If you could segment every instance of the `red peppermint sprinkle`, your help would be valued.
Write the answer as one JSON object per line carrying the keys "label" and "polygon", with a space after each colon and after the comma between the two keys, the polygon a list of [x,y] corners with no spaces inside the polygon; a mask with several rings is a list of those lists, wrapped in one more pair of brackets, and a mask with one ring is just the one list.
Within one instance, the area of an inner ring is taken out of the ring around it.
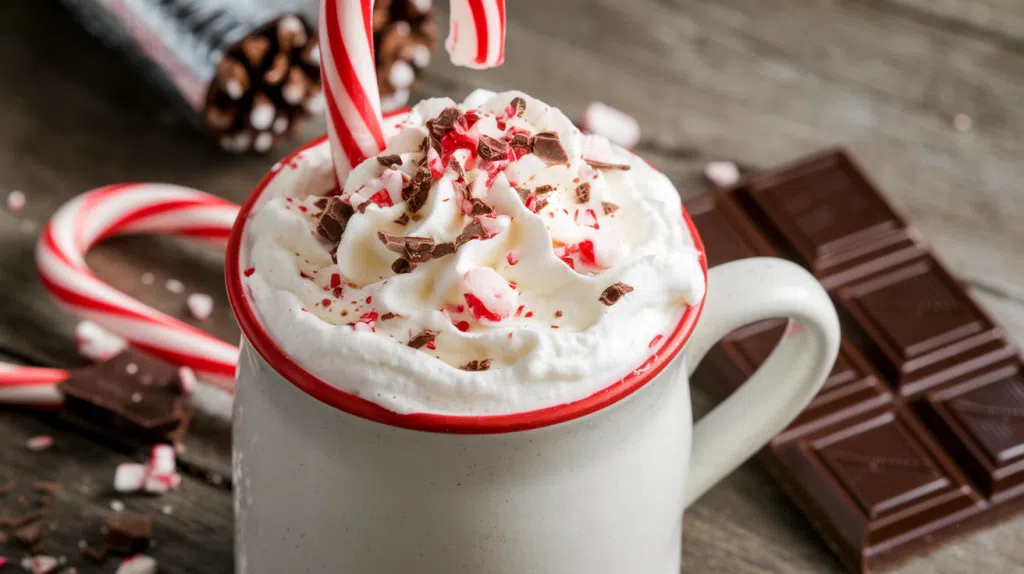
{"label": "red peppermint sprinkle", "polygon": [[300,277],[303,279],[310,280],[314,279],[312,277],[304,272],[300,271]]}
{"label": "red peppermint sprinkle", "polygon": [[469,330],[470,328],[470,324],[466,321],[461,321],[456,323],[455,322],[455,327],[460,331],[465,332]]}
{"label": "red peppermint sprinkle", "polygon": [[341,283],[341,278],[339,273],[333,273],[330,278],[330,288],[336,288],[340,287]]}
{"label": "red peppermint sprinkle", "polygon": [[476,139],[464,132],[460,133],[457,128],[458,122],[456,128],[452,130],[442,138],[440,143],[442,148],[441,161],[441,165],[447,165],[453,153],[460,149],[469,149],[471,152],[470,159],[464,168],[468,170],[473,168],[471,162],[475,156],[477,145]]}
{"label": "red peppermint sprinkle", "polygon": [[321,303],[323,307],[328,307],[330,306],[332,302],[330,299],[324,298]]}
{"label": "red peppermint sprinkle", "polygon": [[368,296],[365,300],[365,303],[370,304],[372,303],[372,296]]}
{"label": "red peppermint sprinkle", "polygon": [[464,296],[468,307],[472,315],[478,320],[486,320],[494,322],[499,322],[502,318],[501,316],[487,309],[486,307],[480,299],[471,293],[466,293]]}
{"label": "red peppermint sprinkle", "polygon": [[303,213],[307,213],[308,212],[308,208],[306,206],[302,205],[300,205],[299,207],[298,205],[298,210]]}
{"label": "red peppermint sprinkle", "polygon": [[383,208],[386,207],[393,207],[393,202],[390,196],[387,191],[382,189],[369,198],[369,202],[370,201]]}
{"label": "red peppermint sprinkle", "polygon": [[343,291],[341,287],[335,287],[332,293],[335,298],[341,298]]}
{"label": "red peppermint sprinkle", "polygon": [[579,248],[580,258],[583,263],[590,265],[595,266],[596,262],[594,250],[594,245],[593,241],[588,239],[579,243]]}
{"label": "red peppermint sprinkle", "polygon": [[509,265],[514,266],[519,262],[520,257],[518,251],[509,251],[506,258]]}
{"label": "red peppermint sprinkle", "polygon": [[649,348],[653,348],[662,340],[663,336],[659,334],[660,335],[657,335],[651,340],[649,344]]}
{"label": "red peppermint sprinkle", "polygon": [[486,187],[490,188],[498,174],[505,170],[509,166],[509,162],[506,158],[505,160],[498,160],[486,162],[485,169],[488,175],[486,182]]}
{"label": "red peppermint sprinkle", "polygon": [[426,343],[426,347],[431,350],[436,350],[436,345],[433,341]]}
{"label": "red peppermint sprinkle", "polygon": [[516,318],[517,317],[521,316],[522,313],[524,309],[525,305],[520,305],[517,309],[515,313]]}
{"label": "red peppermint sprinkle", "polygon": [[372,311],[373,312],[368,312],[360,316],[360,321],[369,323],[378,320],[379,316],[378,312]]}
{"label": "red peppermint sprinkle", "polygon": [[575,263],[571,255],[565,254],[559,257],[559,258],[568,265],[571,269],[575,270]]}
{"label": "red peppermint sprinkle", "polygon": [[437,180],[441,178],[445,171],[444,167],[447,163],[442,163],[441,158],[434,148],[429,148],[427,155],[427,163],[433,180]]}
{"label": "red peppermint sprinkle", "polygon": [[255,267],[252,267],[245,269],[243,273],[247,277],[249,277],[253,275],[255,271]]}
{"label": "red peppermint sprinkle", "polygon": [[532,311],[527,311],[525,315],[526,318],[530,318],[534,315]]}
{"label": "red peppermint sprinkle", "polygon": [[511,332],[510,331],[507,335],[508,339],[512,339],[513,337],[513,333]]}

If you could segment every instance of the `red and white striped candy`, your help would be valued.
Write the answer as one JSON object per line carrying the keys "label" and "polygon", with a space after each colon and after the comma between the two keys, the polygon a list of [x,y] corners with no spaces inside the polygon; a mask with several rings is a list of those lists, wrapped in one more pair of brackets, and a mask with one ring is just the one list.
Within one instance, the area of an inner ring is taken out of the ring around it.
{"label": "red and white striped candy", "polygon": [[[373,0],[321,0],[320,25],[321,76],[326,104],[326,118],[335,171],[339,182],[344,183],[353,167],[385,149],[386,145],[374,56],[372,25]],[[454,63],[475,68],[487,68],[500,65],[504,58],[505,12],[504,0],[451,0],[451,32],[446,45]]]}
{"label": "red and white striped candy", "polygon": [[0,363],[0,404],[17,404],[41,407],[62,405],[64,398],[56,385],[69,377],[69,372],[61,369],[42,368]]}
{"label": "red and white striped candy", "polygon": [[115,289],[94,275],[86,265],[85,254],[94,244],[116,235],[150,233],[182,235],[225,244],[239,208],[226,200],[189,188],[165,184],[137,183],[109,186],[82,194],[61,207],[43,230],[36,252],[37,266],[42,283],[59,302],[75,313],[126,339],[135,347],[173,363],[190,367],[201,379],[227,390],[232,389],[238,348],[156,310]]}

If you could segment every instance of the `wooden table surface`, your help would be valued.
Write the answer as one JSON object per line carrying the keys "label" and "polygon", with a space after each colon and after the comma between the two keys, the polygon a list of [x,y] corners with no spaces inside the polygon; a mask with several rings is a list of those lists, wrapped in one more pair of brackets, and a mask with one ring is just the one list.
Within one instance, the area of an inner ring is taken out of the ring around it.
{"label": "wooden table surface", "polygon": [[[701,168],[709,160],[732,159],[752,168],[771,166],[834,143],[848,146],[1016,341],[1024,343],[1024,188],[1024,5],[1016,0],[630,0],[513,0],[509,4],[508,55],[505,67],[481,73],[456,68],[438,56],[428,72],[424,94],[461,97],[474,87],[523,89],[576,116],[591,100],[601,100],[635,114],[645,133],[640,152],[672,178],[685,198],[704,190]],[[53,1],[0,1],[0,197],[13,188],[24,190],[29,202],[21,213],[0,212],[0,360],[61,367],[80,365],[71,340],[75,319],[55,308],[34,275],[32,252],[39,226],[69,197],[102,184],[140,179],[187,184],[240,202],[275,158],[230,156],[193,131],[138,74],[76,26]],[[686,572],[842,572],[836,560],[757,463],[748,463],[710,492],[687,513],[684,540]],[[101,567],[86,566],[77,553],[77,540],[98,538],[97,518],[112,501],[111,478],[114,466],[132,456],[79,435],[50,416],[3,408],[0,412],[0,472],[21,481],[62,480],[67,488],[54,502],[58,527],[45,544],[49,554],[64,555],[84,573],[114,571],[113,561]],[[183,457],[193,468],[180,491],[158,498],[123,497],[128,509],[155,513],[156,547],[151,550],[165,573],[228,572],[232,567],[232,509],[229,491],[203,480],[204,474],[229,475],[228,425],[212,416],[197,420]],[[217,302],[214,317],[195,324],[231,341],[238,337],[223,291],[220,254],[171,240],[140,238],[111,241],[89,255],[95,270],[114,285],[183,318],[185,296],[164,292],[163,280],[176,277],[191,291],[211,293]],[[1024,570],[1024,522],[1011,521],[902,566],[900,573],[1010,572]],[[56,447],[40,454],[26,451],[24,440],[41,433],[55,435]],[[964,113],[974,121],[969,132],[954,130],[952,117]],[[0,554],[20,560],[21,552],[10,542],[0,545]],[[139,283],[144,270],[157,274],[155,286]],[[320,124],[309,127],[304,138],[323,130]],[[697,394],[698,411],[708,403]]]}

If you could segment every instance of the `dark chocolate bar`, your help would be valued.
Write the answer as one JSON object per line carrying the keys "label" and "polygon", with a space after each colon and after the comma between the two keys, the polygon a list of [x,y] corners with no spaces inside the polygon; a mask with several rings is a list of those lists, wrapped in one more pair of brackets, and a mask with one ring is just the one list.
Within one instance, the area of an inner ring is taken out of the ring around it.
{"label": "dark chocolate bar", "polygon": [[[1024,365],[1001,329],[942,264],[852,159],[843,150],[832,150],[750,178],[729,191],[715,190],[685,203],[704,243],[709,266],[753,256],[782,256],[800,264],[816,275],[834,299],[844,334],[836,364],[822,388],[803,413],[759,454],[760,460],[843,563],[853,572],[877,572],[1024,510]],[[786,329],[782,320],[752,323],[730,334],[710,351],[695,373],[695,383],[713,396],[724,399],[762,364]]]}

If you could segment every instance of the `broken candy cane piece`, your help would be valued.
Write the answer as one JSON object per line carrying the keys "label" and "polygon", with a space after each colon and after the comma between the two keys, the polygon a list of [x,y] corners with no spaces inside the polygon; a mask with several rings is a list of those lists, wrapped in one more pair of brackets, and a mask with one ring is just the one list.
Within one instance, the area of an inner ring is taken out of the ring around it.
{"label": "broken candy cane piece", "polygon": [[26,441],[26,447],[33,452],[37,452],[45,450],[51,447],[54,441],[53,437],[49,435],[39,435],[31,438]]}
{"label": "broken candy cane piece", "polygon": [[156,560],[149,556],[141,554],[138,554],[125,558],[116,571],[116,574],[155,574],[157,571],[157,564]]}
{"label": "broken candy cane piece", "polygon": [[173,446],[166,444],[159,444],[152,447],[149,460],[147,464],[148,473],[152,475],[160,475],[174,473],[176,470],[175,452]]}
{"label": "broken candy cane piece", "polygon": [[22,562],[22,567],[34,574],[50,574],[56,571],[60,565],[59,560],[53,557],[45,555],[38,555],[29,558],[25,558]]}
{"label": "broken candy cane piece", "polygon": [[496,322],[509,317],[516,307],[518,292],[499,274],[494,269],[487,267],[477,267],[469,270],[463,275],[463,280],[466,291],[464,298],[470,311],[476,319]]}
{"label": "broken candy cane piece", "polygon": [[602,136],[624,148],[630,149],[639,143],[641,134],[639,125],[636,119],[624,112],[600,102],[591,102],[584,111],[582,126],[585,131]]}

